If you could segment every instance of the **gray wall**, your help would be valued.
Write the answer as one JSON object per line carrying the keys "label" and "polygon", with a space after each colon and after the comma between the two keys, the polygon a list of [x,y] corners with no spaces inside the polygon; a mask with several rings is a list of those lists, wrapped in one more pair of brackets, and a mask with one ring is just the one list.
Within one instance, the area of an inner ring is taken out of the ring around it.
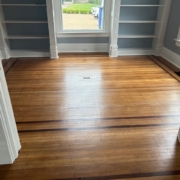
{"label": "gray wall", "polygon": [[169,19],[166,33],[164,44],[165,47],[170,50],[180,55],[180,47],[176,46],[175,43],[174,39],[178,37],[177,36],[180,24],[180,0],[173,0],[172,3]]}
{"label": "gray wall", "polygon": [[91,43],[94,44],[98,43],[96,44],[101,43],[109,43],[109,37],[66,37],[64,38],[57,38],[57,43],[60,44],[72,44],[70,43],[75,44],[87,44]]}
{"label": "gray wall", "polygon": [[122,48],[120,49],[125,48],[151,48],[152,46],[153,39],[151,38],[121,38],[123,39],[119,39],[118,42],[118,48]]}

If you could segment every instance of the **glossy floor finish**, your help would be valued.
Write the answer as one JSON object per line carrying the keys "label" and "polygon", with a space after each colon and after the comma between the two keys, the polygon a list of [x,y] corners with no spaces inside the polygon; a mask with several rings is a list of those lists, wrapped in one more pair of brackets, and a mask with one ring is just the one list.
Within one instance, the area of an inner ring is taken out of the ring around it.
{"label": "glossy floor finish", "polygon": [[18,158],[13,165],[0,166],[0,179],[32,180],[39,179],[120,179],[147,180],[165,180],[180,179],[180,146],[177,140],[178,127],[180,127],[180,83],[174,78],[150,59],[145,56],[111,58],[102,55],[98,56],[72,56],[62,55],[60,59],[55,60],[45,59],[18,59],[14,65],[8,72],[6,76],[14,111],[22,145],[22,149]]}

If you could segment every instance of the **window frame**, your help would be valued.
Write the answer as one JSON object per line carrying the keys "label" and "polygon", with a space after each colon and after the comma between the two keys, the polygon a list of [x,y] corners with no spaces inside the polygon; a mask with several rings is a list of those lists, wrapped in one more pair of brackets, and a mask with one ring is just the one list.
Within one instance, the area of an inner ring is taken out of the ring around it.
{"label": "window frame", "polygon": [[107,37],[105,36],[109,35],[110,31],[111,17],[111,13],[112,1],[108,0],[104,0],[104,17],[103,30],[64,30],[63,27],[62,11],[61,4],[61,0],[53,0],[54,8],[55,23],[56,27],[56,33],[57,37],[63,37],[67,36],[74,37]]}

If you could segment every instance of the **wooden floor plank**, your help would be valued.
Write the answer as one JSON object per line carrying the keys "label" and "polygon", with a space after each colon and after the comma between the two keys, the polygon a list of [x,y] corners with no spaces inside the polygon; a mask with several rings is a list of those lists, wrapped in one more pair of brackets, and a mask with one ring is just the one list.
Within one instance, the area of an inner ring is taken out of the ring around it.
{"label": "wooden floor plank", "polygon": [[47,58],[22,58],[18,60],[6,75],[9,90],[22,146],[19,156],[13,165],[0,166],[0,179],[4,180],[59,179],[95,180],[104,179],[163,180],[180,179],[180,146],[177,140],[177,134],[180,124],[180,82],[172,76],[172,71],[168,74],[168,69],[164,66],[161,68],[154,57],[138,56],[111,58],[104,54],[97,55],[93,54],[86,56],[80,54],[68,55],[63,53],[58,60],[51,60]]}

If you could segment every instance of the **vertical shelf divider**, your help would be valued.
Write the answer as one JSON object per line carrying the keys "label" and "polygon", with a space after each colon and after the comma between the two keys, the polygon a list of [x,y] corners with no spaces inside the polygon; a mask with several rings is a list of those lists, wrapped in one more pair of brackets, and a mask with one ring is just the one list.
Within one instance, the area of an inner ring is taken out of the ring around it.
{"label": "vertical shelf divider", "polygon": [[160,0],[160,4],[163,4],[164,6],[164,8],[159,8],[157,18],[157,19],[162,21],[161,22],[160,24],[156,24],[155,30],[155,34],[159,35],[158,36],[158,38],[153,40],[153,48],[155,52],[154,51],[154,55],[159,56],[163,48],[163,44],[166,31],[168,20],[169,15],[171,6],[172,0]]}
{"label": "vertical shelf divider", "polygon": [[113,0],[113,3],[111,15],[111,26],[110,41],[110,45],[109,56],[112,57],[117,57],[118,55],[118,38],[119,22],[120,8],[121,0]]}
{"label": "vertical shelf divider", "polygon": [[[6,24],[2,24],[1,21],[4,20],[4,15],[2,6],[0,6],[0,49],[1,55],[3,59],[8,59],[10,58],[9,49],[10,49],[9,45],[9,41],[4,38],[7,34]],[[0,4],[1,2],[1,0],[0,0]]]}
{"label": "vertical shelf divider", "polygon": [[48,21],[50,41],[50,50],[51,58],[54,59],[58,58],[58,54],[57,41],[56,34],[55,19],[54,7],[53,0],[46,0],[47,9]]}

